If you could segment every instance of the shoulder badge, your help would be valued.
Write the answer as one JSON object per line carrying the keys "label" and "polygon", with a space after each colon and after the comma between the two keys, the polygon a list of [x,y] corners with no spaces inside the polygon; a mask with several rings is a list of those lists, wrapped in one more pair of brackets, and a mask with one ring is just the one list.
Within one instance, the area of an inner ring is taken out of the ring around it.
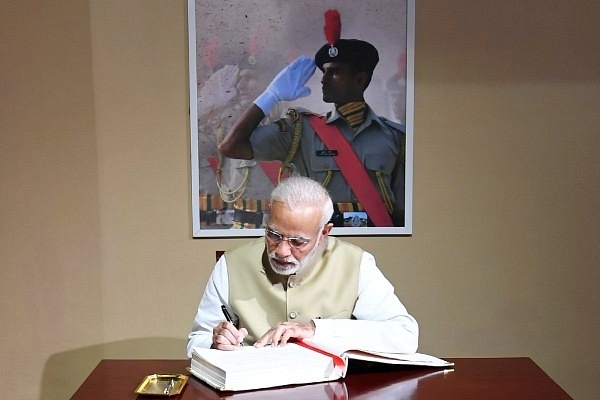
{"label": "shoulder badge", "polygon": [[298,120],[300,116],[297,109],[293,108],[289,108],[286,113],[292,123],[294,123]]}

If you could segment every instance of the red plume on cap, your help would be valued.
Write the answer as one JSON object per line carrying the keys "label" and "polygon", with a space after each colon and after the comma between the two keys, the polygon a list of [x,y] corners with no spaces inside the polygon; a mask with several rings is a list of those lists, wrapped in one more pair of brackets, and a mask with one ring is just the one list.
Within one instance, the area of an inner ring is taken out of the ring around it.
{"label": "red plume on cap", "polygon": [[324,31],[326,39],[328,44],[332,46],[340,39],[341,33],[341,20],[339,12],[335,9],[331,9],[325,12],[325,22]]}

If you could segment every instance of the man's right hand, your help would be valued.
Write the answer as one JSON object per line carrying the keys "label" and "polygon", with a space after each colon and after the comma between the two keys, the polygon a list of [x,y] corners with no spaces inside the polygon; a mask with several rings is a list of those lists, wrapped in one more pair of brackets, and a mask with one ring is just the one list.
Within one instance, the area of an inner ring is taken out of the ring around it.
{"label": "man's right hand", "polygon": [[280,72],[273,80],[266,89],[254,102],[262,110],[265,115],[268,115],[271,109],[280,101],[289,101],[310,95],[311,90],[305,85],[314,73],[316,66],[314,59],[303,55],[297,58]]}
{"label": "man's right hand", "polygon": [[245,328],[237,329],[233,323],[227,322],[221,322],[213,329],[212,342],[211,348],[222,350],[237,350],[241,348],[244,338],[248,333]]}

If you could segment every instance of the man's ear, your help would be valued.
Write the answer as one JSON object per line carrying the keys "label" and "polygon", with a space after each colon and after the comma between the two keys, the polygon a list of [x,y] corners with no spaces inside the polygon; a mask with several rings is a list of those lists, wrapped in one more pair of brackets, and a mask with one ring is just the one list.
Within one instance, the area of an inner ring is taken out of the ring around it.
{"label": "man's ear", "polygon": [[322,230],[322,236],[324,237],[328,236],[333,226],[333,223],[329,222],[326,224],[325,224]]}
{"label": "man's ear", "polygon": [[364,71],[360,71],[362,72],[358,72],[355,74],[357,83],[364,91],[367,88],[370,81],[370,74]]}

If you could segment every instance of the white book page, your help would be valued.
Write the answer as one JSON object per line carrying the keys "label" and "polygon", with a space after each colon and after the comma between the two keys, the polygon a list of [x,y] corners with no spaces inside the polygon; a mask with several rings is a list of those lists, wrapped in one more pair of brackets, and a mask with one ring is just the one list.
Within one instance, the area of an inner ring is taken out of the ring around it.
{"label": "white book page", "polygon": [[351,359],[379,362],[391,364],[413,365],[418,366],[443,367],[455,365],[455,364],[430,355],[419,353],[406,354],[400,353],[365,352],[361,351],[349,350],[345,354]]}
{"label": "white book page", "polygon": [[242,390],[253,389],[299,383],[319,382],[337,379],[340,371],[335,370],[331,358],[319,353],[294,344],[289,344],[281,347],[273,347],[255,348],[251,346],[246,346],[236,351],[224,351],[200,348],[194,349],[195,353],[207,363],[225,371],[225,385],[220,390]]}
{"label": "white book page", "polygon": [[355,341],[339,340],[335,340],[335,338],[319,339],[320,340],[308,339],[302,340],[312,346],[335,355],[341,356],[344,355],[351,359],[357,359],[392,364],[402,364],[409,365],[438,367],[455,365],[444,360],[430,355],[419,353],[398,353],[378,352],[362,349],[360,344]]}

